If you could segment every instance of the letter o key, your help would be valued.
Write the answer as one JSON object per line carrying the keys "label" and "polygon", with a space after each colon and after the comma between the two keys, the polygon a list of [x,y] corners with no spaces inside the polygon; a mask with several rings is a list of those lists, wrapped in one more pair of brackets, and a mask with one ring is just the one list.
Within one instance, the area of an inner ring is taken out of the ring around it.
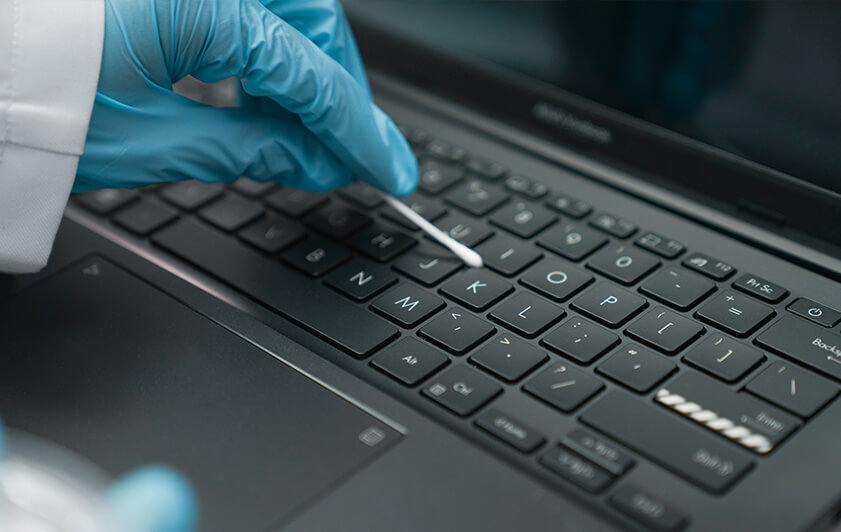
{"label": "letter o key", "polygon": [[546,278],[549,283],[557,285],[565,283],[568,279],[568,275],[561,271],[553,271],[547,274]]}

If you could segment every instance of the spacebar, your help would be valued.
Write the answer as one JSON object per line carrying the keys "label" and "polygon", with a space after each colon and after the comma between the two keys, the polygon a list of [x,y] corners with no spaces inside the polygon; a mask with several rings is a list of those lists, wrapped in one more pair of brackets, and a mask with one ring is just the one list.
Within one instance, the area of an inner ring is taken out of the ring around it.
{"label": "spacebar", "polygon": [[182,220],[153,236],[152,241],[170,252],[219,278],[263,303],[293,322],[357,357],[366,356],[398,335],[397,329],[383,320],[352,304],[318,283],[302,276],[280,263],[271,261],[254,251],[192,220]]}

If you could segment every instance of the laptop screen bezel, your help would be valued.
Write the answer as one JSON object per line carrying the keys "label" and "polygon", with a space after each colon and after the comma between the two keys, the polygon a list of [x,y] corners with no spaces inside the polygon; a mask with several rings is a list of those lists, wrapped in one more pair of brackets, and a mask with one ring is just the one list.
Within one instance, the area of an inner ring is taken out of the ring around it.
{"label": "laptop screen bezel", "polygon": [[364,58],[369,66],[431,93],[441,96],[547,140],[576,150],[584,155],[637,172],[639,176],[685,194],[690,193],[713,206],[721,206],[761,222],[765,226],[805,235],[836,246],[841,244],[841,195],[705,144],[536,80],[487,64],[462,59],[395,35],[351,15],[351,21]]}

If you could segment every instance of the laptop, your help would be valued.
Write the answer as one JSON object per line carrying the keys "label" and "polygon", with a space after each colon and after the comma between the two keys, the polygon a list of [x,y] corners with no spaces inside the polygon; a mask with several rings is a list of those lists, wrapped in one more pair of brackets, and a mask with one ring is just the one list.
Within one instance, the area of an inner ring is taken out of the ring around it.
{"label": "laptop", "polygon": [[142,464],[165,463],[185,473],[198,495],[202,531],[218,531],[821,530],[833,526],[841,509],[841,283],[841,141],[839,5],[831,3],[505,3],[348,1],[346,6],[367,62],[376,99],[401,127],[420,160],[420,188],[403,201],[455,238],[483,254],[485,268],[468,269],[360,183],[326,195],[242,179],[227,187],[190,182],[132,190],[101,190],[72,197],[48,268],[36,276],[6,277],[0,283],[0,413],[13,431],[42,437],[80,454],[114,477]]}

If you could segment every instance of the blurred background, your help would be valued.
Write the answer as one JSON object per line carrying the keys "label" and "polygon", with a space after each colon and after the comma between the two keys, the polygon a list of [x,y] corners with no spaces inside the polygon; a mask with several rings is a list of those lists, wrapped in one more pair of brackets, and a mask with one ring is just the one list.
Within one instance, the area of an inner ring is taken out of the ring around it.
{"label": "blurred background", "polygon": [[346,0],[342,3],[352,17],[475,62],[486,62],[539,79],[551,85],[623,111],[774,168],[841,192],[841,11],[840,2],[606,2],[421,0]]}

